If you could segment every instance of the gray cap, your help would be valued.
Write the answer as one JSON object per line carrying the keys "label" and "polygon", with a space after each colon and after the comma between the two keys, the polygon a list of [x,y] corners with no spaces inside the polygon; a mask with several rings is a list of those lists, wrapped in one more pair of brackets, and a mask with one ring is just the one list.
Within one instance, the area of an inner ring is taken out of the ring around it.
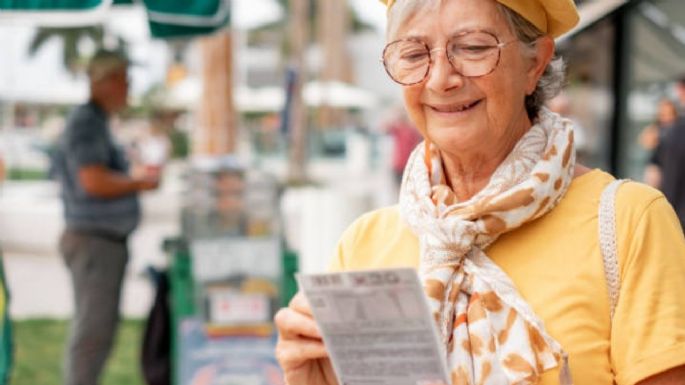
{"label": "gray cap", "polygon": [[118,70],[127,68],[131,63],[130,61],[122,51],[118,50],[107,50],[101,49],[94,54],[89,63],[87,69],[87,74],[92,81],[97,81],[102,79],[113,72]]}

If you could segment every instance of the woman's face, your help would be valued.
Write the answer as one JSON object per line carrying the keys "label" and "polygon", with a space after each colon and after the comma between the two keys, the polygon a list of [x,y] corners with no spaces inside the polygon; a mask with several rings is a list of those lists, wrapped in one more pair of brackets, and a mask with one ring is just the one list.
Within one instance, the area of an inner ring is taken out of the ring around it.
{"label": "woman's face", "polygon": [[[533,92],[540,76],[553,54],[553,43],[549,37],[542,45],[549,51],[546,57],[540,54],[532,58],[523,54],[522,48],[504,17],[500,13],[494,0],[446,0],[438,7],[423,8],[408,18],[389,41],[407,38],[423,40],[431,49],[432,62],[429,74],[423,82],[403,88],[405,104],[410,115],[419,129],[444,152],[457,154],[473,152],[486,154],[500,144],[517,140],[530,125],[524,106],[525,96]],[[470,30],[479,30],[489,32],[497,37],[501,43],[508,43],[501,48],[499,64],[491,73],[478,77],[465,77],[456,72],[446,57],[444,48],[448,39],[458,33]]]}

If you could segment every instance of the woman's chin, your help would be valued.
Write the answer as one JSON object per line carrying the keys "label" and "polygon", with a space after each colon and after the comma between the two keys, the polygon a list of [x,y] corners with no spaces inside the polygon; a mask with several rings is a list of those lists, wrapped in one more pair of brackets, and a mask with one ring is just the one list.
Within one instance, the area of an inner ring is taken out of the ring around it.
{"label": "woman's chin", "polygon": [[476,138],[484,138],[487,128],[481,124],[476,119],[467,121],[457,120],[433,119],[428,118],[427,121],[427,131],[429,136],[438,146],[442,148],[441,143],[447,145],[451,148],[455,146],[466,150],[470,147],[482,144],[477,142]]}
{"label": "woman's chin", "polygon": [[478,151],[483,149],[483,144],[486,140],[482,132],[475,132],[470,129],[461,129],[455,130],[453,126],[452,129],[448,130],[444,128],[430,128],[429,133],[430,141],[442,151],[448,154],[463,154],[463,155]]}

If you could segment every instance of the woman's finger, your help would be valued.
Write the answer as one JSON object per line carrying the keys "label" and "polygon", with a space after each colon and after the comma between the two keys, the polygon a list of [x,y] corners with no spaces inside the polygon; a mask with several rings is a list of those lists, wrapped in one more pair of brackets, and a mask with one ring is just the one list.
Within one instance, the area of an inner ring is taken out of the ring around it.
{"label": "woman's finger", "polygon": [[323,344],[320,340],[316,340],[301,338],[300,339],[294,340],[279,339],[276,348],[276,357],[284,370],[291,369],[295,369],[308,361],[317,359],[328,358],[328,354]]}
{"label": "woman's finger", "polygon": [[275,316],[274,320],[280,336],[285,339],[295,339],[301,337],[316,339],[321,339],[321,334],[317,324],[311,316],[292,309],[289,307],[280,309]]}
{"label": "woman's finger", "polygon": [[307,315],[312,316],[311,308],[303,292],[299,291],[292,299],[289,304],[290,308],[299,312]]}

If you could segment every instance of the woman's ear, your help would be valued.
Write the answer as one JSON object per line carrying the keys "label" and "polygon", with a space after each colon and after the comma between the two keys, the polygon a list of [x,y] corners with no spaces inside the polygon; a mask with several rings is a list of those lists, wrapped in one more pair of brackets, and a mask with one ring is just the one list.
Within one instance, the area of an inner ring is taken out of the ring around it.
{"label": "woman's ear", "polygon": [[540,38],[535,42],[536,53],[531,62],[531,66],[528,72],[528,78],[526,86],[526,94],[529,95],[534,92],[540,78],[543,74],[547,66],[553,58],[555,50],[555,44],[553,39],[549,36],[546,35]]}

